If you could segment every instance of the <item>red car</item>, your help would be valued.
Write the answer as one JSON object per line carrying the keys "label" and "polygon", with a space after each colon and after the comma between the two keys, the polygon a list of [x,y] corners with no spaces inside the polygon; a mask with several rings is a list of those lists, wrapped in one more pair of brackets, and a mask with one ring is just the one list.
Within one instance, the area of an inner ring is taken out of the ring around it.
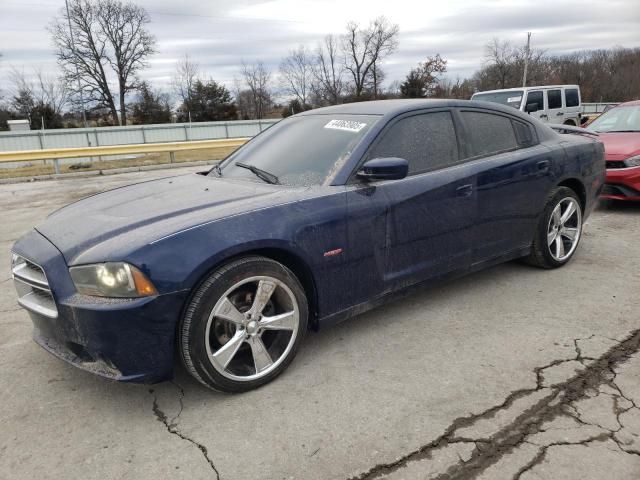
{"label": "red car", "polygon": [[600,198],[619,200],[629,200],[640,201],[640,100],[628,102],[623,103],[607,111],[587,126],[588,130],[593,131],[599,134],[598,139],[604,143],[606,164],[606,182]]}

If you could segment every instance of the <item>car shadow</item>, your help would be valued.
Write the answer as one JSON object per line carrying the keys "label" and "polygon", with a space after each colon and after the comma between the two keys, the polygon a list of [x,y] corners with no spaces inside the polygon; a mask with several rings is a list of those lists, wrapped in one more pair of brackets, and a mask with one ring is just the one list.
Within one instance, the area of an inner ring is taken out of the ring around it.
{"label": "car shadow", "polygon": [[[259,391],[272,388],[282,379],[299,375],[303,377],[312,373],[315,364],[327,357],[338,341],[342,349],[348,351],[355,344],[355,340],[372,328],[377,328],[383,337],[390,338],[398,334],[397,328],[390,319],[428,309],[436,301],[440,304],[454,299],[458,296],[468,293],[475,288],[483,288],[496,282],[510,284],[528,273],[532,275],[546,274],[544,270],[538,269],[519,261],[512,261],[461,277],[445,281],[439,284],[416,289],[407,295],[332,326],[321,328],[317,331],[309,330],[295,359],[285,372],[272,382],[255,390]],[[176,362],[174,383],[184,390],[186,396],[194,396],[193,402],[210,400],[214,397],[225,398],[236,397],[240,400],[242,394],[238,395],[221,393],[209,389],[192,378],[180,362]],[[421,320],[415,319],[416,324]]]}
{"label": "car shadow", "polygon": [[605,212],[612,212],[624,214],[635,215],[640,214],[640,201],[605,200],[600,200],[597,206],[597,210]]}
{"label": "car shadow", "polygon": [[[276,389],[275,395],[287,391],[277,385],[283,379],[289,384],[313,374],[316,365],[327,357],[329,351],[339,342],[340,348],[347,351],[355,347],[359,336],[366,335],[368,330],[375,328],[384,338],[392,338],[399,333],[391,319],[428,309],[434,303],[452,301],[455,297],[496,282],[508,284],[527,274],[536,275],[544,272],[518,262],[510,262],[439,284],[418,289],[407,295],[333,326],[322,328],[318,331],[309,330],[296,358],[285,372],[272,382],[255,390],[258,394],[265,390]],[[228,402],[236,399],[242,401],[243,394],[229,394],[210,390],[191,377],[179,360],[177,351],[173,380],[151,385],[130,384],[111,381],[77,369],[43,353],[51,363],[49,367],[51,382],[64,381],[65,386],[73,391],[74,396],[86,394],[86,400],[102,405],[98,408],[117,409],[124,403],[134,402],[145,396],[150,403],[156,396],[161,402],[170,395],[179,400],[189,398],[189,406],[204,402],[210,405],[220,401]]]}

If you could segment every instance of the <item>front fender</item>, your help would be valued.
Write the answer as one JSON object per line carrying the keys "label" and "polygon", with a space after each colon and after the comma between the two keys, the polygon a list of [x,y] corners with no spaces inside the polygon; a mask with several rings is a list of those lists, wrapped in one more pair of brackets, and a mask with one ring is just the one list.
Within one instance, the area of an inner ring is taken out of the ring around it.
{"label": "front fender", "polygon": [[327,298],[331,293],[326,291],[339,285],[343,271],[341,262],[343,258],[325,257],[325,252],[340,248],[346,248],[345,202],[344,191],[340,190],[336,195],[328,195],[269,209],[255,211],[226,218],[183,231],[148,244],[129,255],[125,260],[141,268],[161,293],[191,290],[210,272],[233,257],[262,250],[280,251],[302,260],[316,283],[319,297]]}

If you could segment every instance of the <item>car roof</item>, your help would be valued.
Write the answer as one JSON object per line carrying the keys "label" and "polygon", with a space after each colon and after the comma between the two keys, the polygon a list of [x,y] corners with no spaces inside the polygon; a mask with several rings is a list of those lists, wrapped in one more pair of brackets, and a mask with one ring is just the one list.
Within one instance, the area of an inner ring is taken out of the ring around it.
{"label": "car roof", "polygon": [[520,91],[524,91],[546,89],[571,88],[579,88],[579,85],[569,84],[565,84],[563,85],[548,85],[536,86],[518,87],[503,89],[499,89],[484,91],[475,92],[474,95],[478,94],[493,93],[503,92]]}
{"label": "car roof", "polygon": [[394,116],[406,112],[424,109],[448,107],[480,106],[493,109],[503,110],[510,113],[517,111],[511,107],[503,107],[495,103],[481,102],[466,100],[444,99],[393,99],[351,103],[314,109],[298,114],[299,116],[316,115],[348,114],[355,115],[383,115]]}

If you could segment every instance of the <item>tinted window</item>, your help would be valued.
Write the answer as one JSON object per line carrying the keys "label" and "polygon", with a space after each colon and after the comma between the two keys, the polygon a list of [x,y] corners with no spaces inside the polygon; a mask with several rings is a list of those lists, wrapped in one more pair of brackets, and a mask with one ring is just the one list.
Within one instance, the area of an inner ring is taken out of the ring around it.
{"label": "tinted window", "polygon": [[579,99],[578,90],[576,89],[569,89],[565,90],[565,96],[566,106],[569,107],[574,107],[579,106]]}
{"label": "tinted window", "polygon": [[553,109],[562,108],[562,105],[561,90],[550,90],[547,92],[548,100],[548,107],[549,109]]}
{"label": "tinted window", "polygon": [[532,91],[534,92],[529,92],[527,97],[526,104],[527,105],[531,103],[533,103],[537,104],[538,108],[538,110],[544,110],[543,93],[542,91]]}
{"label": "tinted window", "polygon": [[468,137],[468,143],[473,157],[477,156],[488,155],[498,152],[514,149],[518,147],[512,123],[510,119],[503,116],[482,112],[463,111],[462,116],[464,120]]}
{"label": "tinted window", "polygon": [[368,158],[400,157],[406,159],[409,163],[409,174],[421,173],[450,165],[458,161],[458,152],[456,136],[452,118],[450,112],[436,112],[403,118],[390,127],[369,154]]}
{"label": "tinted window", "polygon": [[530,146],[536,143],[532,128],[528,125],[520,121],[512,120],[512,124],[514,129],[517,142],[520,147],[525,147]]}

